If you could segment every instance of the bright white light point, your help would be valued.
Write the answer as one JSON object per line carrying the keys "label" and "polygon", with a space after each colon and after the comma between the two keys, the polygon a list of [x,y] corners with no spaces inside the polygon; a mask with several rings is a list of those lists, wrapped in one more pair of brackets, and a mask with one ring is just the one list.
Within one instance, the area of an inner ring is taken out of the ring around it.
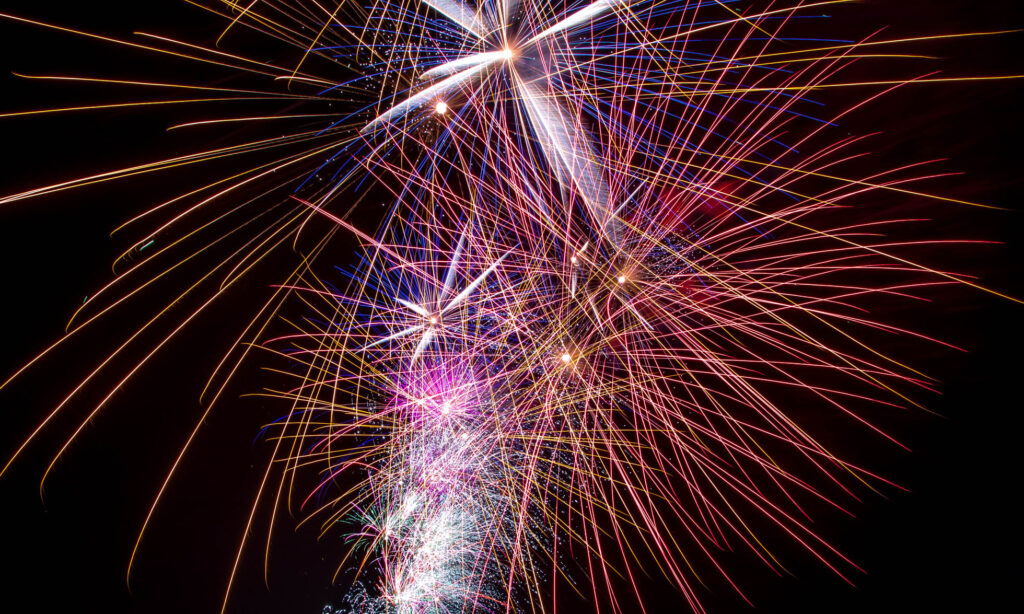
{"label": "bright white light point", "polygon": [[576,262],[577,264],[578,260],[577,256],[573,255],[570,259],[571,262],[575,264]]}
{"label": "bright white light point", "polygon": [[568,353],[564,353],[561,355],[561,359],[563,363],[568,363],[571,359],[571,355]]}
{"label": "bright white light point", "polygon": [[462,439],[466,439],[468,438],[468,434],[466,433],[461,433],[460,438]]}
{"label": "bright white light point", "polygon": [[446,401],[442,405],[442,409],[441,407],[442,414],[446,415],[450,412],[451,408],[451,403]]}
{"label": "bright white light point", "polygon": [[514,51],[510,47],[506,46],[503,53],[505,59],[512,59],[515,55]]}
{"label": "bright white light point", "polygon": [[429,322],[432,324],[436,324],[437,322],[437,318],[436,316],[432,316],[429,318]]}
{"label": "bright white light point", "polygon": [[618,283],[620,284],[624,284],[626,280],[626,277],[623,275],[619,275],[617,278]]}
{"label": "bright white light point", "polygon": [[435,109],[436,113],[442,115],[447,113],[448,109],[448,105],[443,100],[435,105]]}

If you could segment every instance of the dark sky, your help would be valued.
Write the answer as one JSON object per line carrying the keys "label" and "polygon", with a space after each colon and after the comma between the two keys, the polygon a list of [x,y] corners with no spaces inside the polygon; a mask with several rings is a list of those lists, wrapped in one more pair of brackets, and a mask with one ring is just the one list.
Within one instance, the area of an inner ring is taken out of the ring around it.
{"label": "dark sky", "polygon": [[[149,364],[86,429],[48,480],[44,502],[38,497],[38,479],[69,432],[115,380],[100,378],[0,481],[0,611],[65,612],[216,612],[267,449],[258,438],[259,427],[281,412],[257,400],[238,398],[256,378],[229,389],[226,403],[210,417],[155,520],[129,591],[123,576],[137,530],[170,462],[199,415],[198,389],[243,315],[234,311],[266,294],[266,284],[254,280],[216,308]],[[823,513],[814,528],[867,572],[851,572],[853,588],[794,551],[784,553],[792,575],[782,577],[735,557],[728,559],[734,574],[756,605],[753,611],[725,587],[713,583],[703,596],[709,612],[903,612],[1006,611],[1014,601],[1021,574],[1020,510],[1015,501],[1020,482],[1020,391],[1023,306],[979,293],[955,292],[924,307],[919,327],[969,350],[964,353],[927,348],[917,364],[942,381],[941,394],[925,399],[933,413],[893,416],[890,428],[913,450],[909,454],[864,436],[863,455],[907,492],[861,493],[863,500],[847,502],[856,518]],[[982,275],[987,285],[1024,298],[1024,224],[1022,220],[1021,87],[1013,82],[932,85],[893,95],[850,122],[852,132],[884,131],[888,144],[877,153],[894,161],[944,157],[943,169],[963,174],[936,180],[935,192],[1003,207],[1003,211],[967,211],[941,205],[934,213],[938,231],[1003,244],[955,249],[941,256],[943,265]],[[110,277],[110,265],[129,240],[109,234],[122,220],[210,170],[97,187],[0,207],[0,270],[3,274],[0,373],[7,375],[58,337],[73,310]],[[166,126],[190,115],[188,111],[112,112],[0,120],[6,161],[0,176],[0,193],[5,194],[186,149],[192,136],[167,135]],[[182,66],[0,19],[0,112],[130,98],[131,91],[30,82],[10,73],[151,76],[201,82],[224,78],[216,71],[181,74]],[[259,540],[244,564],[230,612],[313,614],[344,591],[327,585],[337,547],[308,528],[293,531],[286,518],[275,543],[269,590],[262,585]],[[888,22],[891,36],[1023,28],[1024,10],[1017,1],[867,1],[837,11],[829,31],[856,38]],[[7,0],[0,11],[123,37],[142,29],[208,42],[221,21],[179,1],[52,3]],[[120,322],[96,329],[0,392],[0,456],[5,457],[124,332]],[[954,76],[1024,73],[1024,38],[1019,33],[920,47],[941,58],[923,66]],[[681,598],[654,580],[649,591],[653,612],[686,611]],[[132,308],[144,314],[164,299],[145,296]],[[351,246],[340,246],[336,258],[351,258]],[[265,279],[283,271],[270,262]]]}

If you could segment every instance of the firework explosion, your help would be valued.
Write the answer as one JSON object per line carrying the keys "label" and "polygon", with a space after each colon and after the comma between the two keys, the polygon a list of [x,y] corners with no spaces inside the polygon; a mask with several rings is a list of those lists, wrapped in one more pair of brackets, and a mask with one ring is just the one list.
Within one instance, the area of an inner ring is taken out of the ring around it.
{"label": "firework explosion", "polygon": [[[868,38],[854,42],[808,37],[834,2],[794,4],[674,0],[519,1],[322,4],[261,0],[197,4],[230,20],[223,37],[240,28],[265,35],[292,52],[290,63],[277,64],[154,35],[131,41],[70,32],[271,82],[245,88],[51,76],[35,78],[181,90],[198,96],[152,100],[130,105],[271,104],[276,110],[174,126],[292,123],[296,128],[15,194],[0,202],[11,202],[142,174],[251,156],[261,158],[148,209],[129,223],[153,225],[117,262],[115,280],[88,299],[64,337],[25,368],[129,303],[134,296],[184,274],[190,280],[170,304],[129,333],[20,445],[18,457],[79,392],[137,341],[159,333],[65,441],[50,468],[121,385],[277,248],[307,240],[311,248],[255,310],[207,382],[203,421],[256,346],[285,381],[263,394],[292,408],[264,431],[274,447],[245,532],[263,507],[297,509],[325,535],[345,538],[335,575],[353,586],[340,612],[410,613],[548,611],[566,589],[614,612],[635,611],[645,569],[663,574],[698,612],[705,569],[742,592],[717,555],[737,549],[781,572],[772,542],[789,540],[841,576],[857,567],[812,530],[809,509],[887,480],[832,453],[802,422],[810,409],[890,437],[865,416],[877,408],[917,406],[912,394],[934,382],[885,350],[885,337],[930,338],[872,315],[880,300],[909,299],[948,284],[988,291],[969,277],[920,263],[916,253],[960,241],[889,238],[919,220],[881,215],[870,204],[881,195],[971,204],[926,193],[917,185],[939,174],[924,162],[864,172],[866,137],[832,135],[846,116],[888,90],[942,78],[847,79],[854,64],[909,57],[905,46],[928,39]],[[361,261],[337,285],[315,271],[339,236],[357,238]],[[362,228],[350,216],[371,178],[388,203],[374,227]],[[815,96],[859,88],[871,90],[829,111]],[[268,332],[290,305],[302,312],[284,335]],[[225,609],[248,541],[244,536],[226,589]],[[170,472],[173,476],[200,427],[196,425]],[[143,525],[145,530],[171,478],[167,476]],[[82,109],[54,108],[7,115],[58,113]]]}

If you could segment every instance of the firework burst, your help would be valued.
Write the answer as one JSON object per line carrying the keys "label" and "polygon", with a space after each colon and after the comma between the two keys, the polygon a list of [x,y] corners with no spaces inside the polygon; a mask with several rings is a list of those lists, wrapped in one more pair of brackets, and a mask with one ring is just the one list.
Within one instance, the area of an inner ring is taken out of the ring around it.
{"label": "firework burst", "polygon": [[[888,89],[939,79],[846,80],[852,64],[908,56],[900,47],[923,39],[832,41],[791,35],[794,24],[842,1],[787,4],[687,0],[501,1],[471,5],[455,0],[330,5],[260,1],[197,3],[229,19],[223,38],[244,27],[289,50],[287,61],[270,62],[154,35],[130,41],[69,30],[65,32],[247,75],[261,86],[227,87],[103,78],[34,76],[39,79],[116,84],[199,96],[8,113],[3,117],[134,106],[260,103],[275,110],[181,123],[175,129],[233,125],[273,126],[268,134],[8,196],[2,204],[152,172],[259,157],[140,213],[129,225],[151,224],[116,263],[117,277],[83,305],[65,340],[117,313],[135,296],[198,266],[165,308],[132,329],[24,441],[16,458],[94,377],[155,330],[163,331],[71,433],[58,459],[120,386],[276,249],[305,242],[310,246],[261,305],[249,313],[206,386],[204,420],[253,347],[260,347],[289,383],[264,392],[292,409],[265,431],[274,447],[228,582],[225,609],[257,510],[298,509],[326,535],[346,537],[335,577],[354,582],[347,608],[355,612],[547,611],[564,586],[615,611],[632,611],[641,568],[657,567],[699,612],[702,570],[711,569],[739,591],[718,554],[743,549],[772,569],[784,569],[773,551],[781,535],[841,575],[856,567],[811,529],[808,508],[889,482],[833,453],[803,424],[809,407],[888,438],[864,409],[916,406],[913,395],[933,382],[886,351],[884,336],[929,338],[871,314],[880,300],[911,299],[939,285],[964,285],[986,291],[967,276],[927,266],[914,255],[923,248],[957,242],[889,239],[890,230],[919,220],[864,215],[879,194],[970,204],[925,193],[916,186],[936,174],[926,162],[864,172],[866,138],[832,135],[846,116]],[[317,269],[340,235],[357,238],[361,259],[337,284]],[[825,114],[815,96],[826,90],[868,87],[872,93]],[[389,201],[368,229],[349,216],[366,193]],[[290,334],[270,334],[273,321],[297,307]],[[199,429],[197,424],[170,470],[173,475]],[[16,17],[27,25],[64,29]]]}

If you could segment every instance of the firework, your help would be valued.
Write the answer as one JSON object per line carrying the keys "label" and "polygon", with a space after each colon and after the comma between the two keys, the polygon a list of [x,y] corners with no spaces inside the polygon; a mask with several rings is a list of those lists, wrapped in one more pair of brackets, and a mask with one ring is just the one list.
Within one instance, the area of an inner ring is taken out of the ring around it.
{"label": "firework", "polygon": [[[547,611],[563,585],[617,611],[631,611],[623,585],[639,594],[638,569],[654,564],[700,612],[699,569],[712,569],[738,589],[717,554],[738,548],[778,570],[772,539],[790,539],[839,574],[856,567],[810,529],[808,501],[841,507],[833,493],[888,482],[834,454],[801,423],[807,406],[888,437],[864,415],[864,407],[905,407],[931,380],[887,353],[880,334],[928,338],[871,315],[876,301],[912,297],[942,284],[980,287],[968,277],[919,263],[915,251],[956,242],[888,239],[888,230],[916,220],[859,215],[879,193],[971,204],[923,193],[916,184],[936,174],[921,163],[863,173],[864,138],[832,138],[832,129],[874,93],[823,115],[813,96],[828,89],[871,87],[872,93],[936,79],[845,80],[853,63],[896,57],[910,40],[821,41],[788,34],[793,22],[841,2],[777,5],[676,0],[603,0],[587,3],[429,1],[335,6],[267,1],[198,3],[229,18],[228,30],[251,28],[291,50],[290,62],[271,63],[149,34],[137,42],[73,33],[249,75],[262,86],[232,88],[118,79],[115,84],[198,92],[205,98],[158,99],[119,106],[274,103],[276,112],[186,122],[176,127],[294,122],[299,128],[11,195],[2,204],[155,171],[260,156],[144,212],[129,223],[152,225],[115,265],[125,269],[86,303],[65,340],[117,313],[135,296],[198,266],[165,308],[131,331],[22,443],[16,458],[80,391],[139,340],[161,331],[66,440],[54,463],[120,386],[269,255],[317,230],[290,275],[246,317],[206,387],[204,420],[254,346],[281,362],[290,384],[265,392],[292,409],[266,429],[273,449],[228,582],[225,609],[257,510],[296,507],[325,534],[346,536],[335,576],[354,583],[347,609],[359,612]],[[338,286],[317,273],[317,264],[341,236],[357,238],[361,260]],[[353,194],[371,177],[389,202],[369,228],[352,221]],[[304,312],[289,335],[269,334],[276,317],[296,307]],[[198,424],[171,468],[172,475],[198,432]]]}

